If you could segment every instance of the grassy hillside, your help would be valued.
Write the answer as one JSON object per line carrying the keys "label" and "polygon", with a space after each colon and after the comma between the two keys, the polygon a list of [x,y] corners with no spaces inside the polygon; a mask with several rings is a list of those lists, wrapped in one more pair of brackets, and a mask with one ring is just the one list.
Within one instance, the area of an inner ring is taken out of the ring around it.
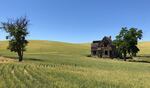
{"label": "grassy hillside", "polygon": [[140,50],[140,54],[145,55],[149,55],[150,53],[150,42],[140,42],[138,46],[139,47],[141,51]]}
{"label": "grassy hillside", "polygon": [[[60,42],[38,41],[30,41],[28,48],[27,46],[27,51],[25,54],[25,58],[24,62],[20,63],[16,61],[16,54],[12,53],[7,50],[6,51],[7,42],[0,42],[0,55],[14,58],[15,61],[7,63],[0,63],[0,88],[149,88],[150,86],[150,64],[146,63],[132,62],[125,62],[116,60],[102,59],[87,57],[88,54],[90,54],[90,46],[87,44],[73,44]],[[142,57],[137,57],[140,59],[149,61],[148,60],[150,59],[148,55],[150,55],[150,42],[142,42],[138,44],[142,51],[138,54]]]}

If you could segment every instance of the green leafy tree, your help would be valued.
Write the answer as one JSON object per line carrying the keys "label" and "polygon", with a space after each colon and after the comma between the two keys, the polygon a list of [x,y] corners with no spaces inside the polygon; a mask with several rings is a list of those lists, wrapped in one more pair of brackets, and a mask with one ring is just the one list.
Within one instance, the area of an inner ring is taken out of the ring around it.
{"label": "green leafy tree", "polygon": [[136,54],[140,51],[138,47],[137,48],[138,40],[140,40],[142,38],[142,34],[143,34],[142,30],[138,30],[137,28],[133,28],[129,29],[127,36],[128,41],[129,45],[128,53],[132,56],[136,56]]}
{"label": "green leafy tree", "polygon": [[20,63],[23,59],[23,56],[25,49],[26,51],[25,47],[27,46],[28,42],[26,39],[26,36],[30,33],[27,31],[29,22],[26,17],[20,17],[22,18],[18,18],[15,20],[11,20],[10,22],[10,20],[7,22],[2,22],[2,28],[10,35],[6,36],[6,39],[9,39],[9,44],[8,49],[12,52],[17,52],[17,53],[19,57],[19,59]]}
{"label": "green leafy tree", "polygon": [[125,58],[124,59],[126,62],[126,57],[128,53],[132,58],[132,56],[136,56],[136,54],[137,54],[139,50],[137,46],[138,42],[138,40],[142,38],[142,32],[143,34],[142,30],[138,30],[137,28],[133,28],[127,29],[127,27],[126,27],[122,28],[122,29],[119,34],[120,35],[117,35],[115,40],[113,42],[115,46],[116,44],[118,52],[119,55],[117,55],[121,58]]}
{"label": "green leafy tree", "polygon": [[119,34],[119,35],[116,36],[116,40],[114,40],[114,43],[117,47],[118,52],[117,50],[117,52],[119,57],[124,59],[126,62],[126,58],[128,49],[128,44],[126,39],[125,38],[128,31],[126,27],[124,28],[122,28],[122,29]]}

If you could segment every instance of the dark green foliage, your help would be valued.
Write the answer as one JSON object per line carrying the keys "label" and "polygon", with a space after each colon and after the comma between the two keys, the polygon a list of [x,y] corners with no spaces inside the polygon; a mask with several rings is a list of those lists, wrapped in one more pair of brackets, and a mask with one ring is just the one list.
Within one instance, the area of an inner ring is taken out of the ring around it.
{"label": "dark green foliage", "polygon": [[12,52],[17,52],[17,53],[19,57],[19,61],[22,61],[23,59],[23,53],[25,50],[25,48],[28,43],[28,41],[24,38],[29,34],[27,30],[27,29],[29,22],[26,18],[27,17],[22,17],[15,20],[12,20],[7,22],[3,22],[2,24],[2,28],[10,35],[6,36],[6,39],[9,39],[9,44],[8,49]]}
{"label": "dark green foliage", "polygon": [[137,47],[138,41],[138,40],[142,38],[142,34],[143,34],[142,30],[138,30],[137,28],[132,28],[128,29],[125,27],[126,28],[122,28],[122,29],[119,34],[120,35],[117,35],[115,40],[113,42],[115,46],[116,44],[118,52],[120,58],[122,58],[123,57],[125,61],[126,59],[127,54],[128,54],[132,57],[133,56],[137,56],[135,55],[139,52],[139,48]]}

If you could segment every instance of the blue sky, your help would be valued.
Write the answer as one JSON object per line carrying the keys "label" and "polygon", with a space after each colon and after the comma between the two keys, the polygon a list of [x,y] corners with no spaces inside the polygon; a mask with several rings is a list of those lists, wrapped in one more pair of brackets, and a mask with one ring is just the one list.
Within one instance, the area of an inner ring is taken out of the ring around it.
{"label": "blue sky", "polygon": [[[101,39],[103,36],[107,36],[111,35],[114,39],[115,35],[117,35],[121,28],[122,27],[135,27],[143,30],[144,34],[142,41],[149,41],[150,39],[150,0],[0,0],[0,12],[1,10],[0,17],[0,21],[7,21],[7,19],[14,18],[26,15],[30,21],[29,30],[30,34],[27,39],[38,40],[50,40],[68,42],[80,43],[83,42],[90,42],[93,40]],[[0,31],[0,39],[3,40],[5,39],[5,35],[4,31]]]}

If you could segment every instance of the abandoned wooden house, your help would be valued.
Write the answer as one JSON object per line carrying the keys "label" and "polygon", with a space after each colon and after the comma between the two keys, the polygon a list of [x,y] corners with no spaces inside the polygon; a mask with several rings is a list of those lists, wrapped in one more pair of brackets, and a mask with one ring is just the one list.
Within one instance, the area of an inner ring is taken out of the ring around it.
{"label": "abandoned wooden house", "polygon": [[93,43],[91,45],[91,55],[93,56],[97,56],[101,58],[115,58],[116,56],[116,48],[112,43],[111,35],[110,37],[105,36],[102,40],[97,41],[93,41]]}

